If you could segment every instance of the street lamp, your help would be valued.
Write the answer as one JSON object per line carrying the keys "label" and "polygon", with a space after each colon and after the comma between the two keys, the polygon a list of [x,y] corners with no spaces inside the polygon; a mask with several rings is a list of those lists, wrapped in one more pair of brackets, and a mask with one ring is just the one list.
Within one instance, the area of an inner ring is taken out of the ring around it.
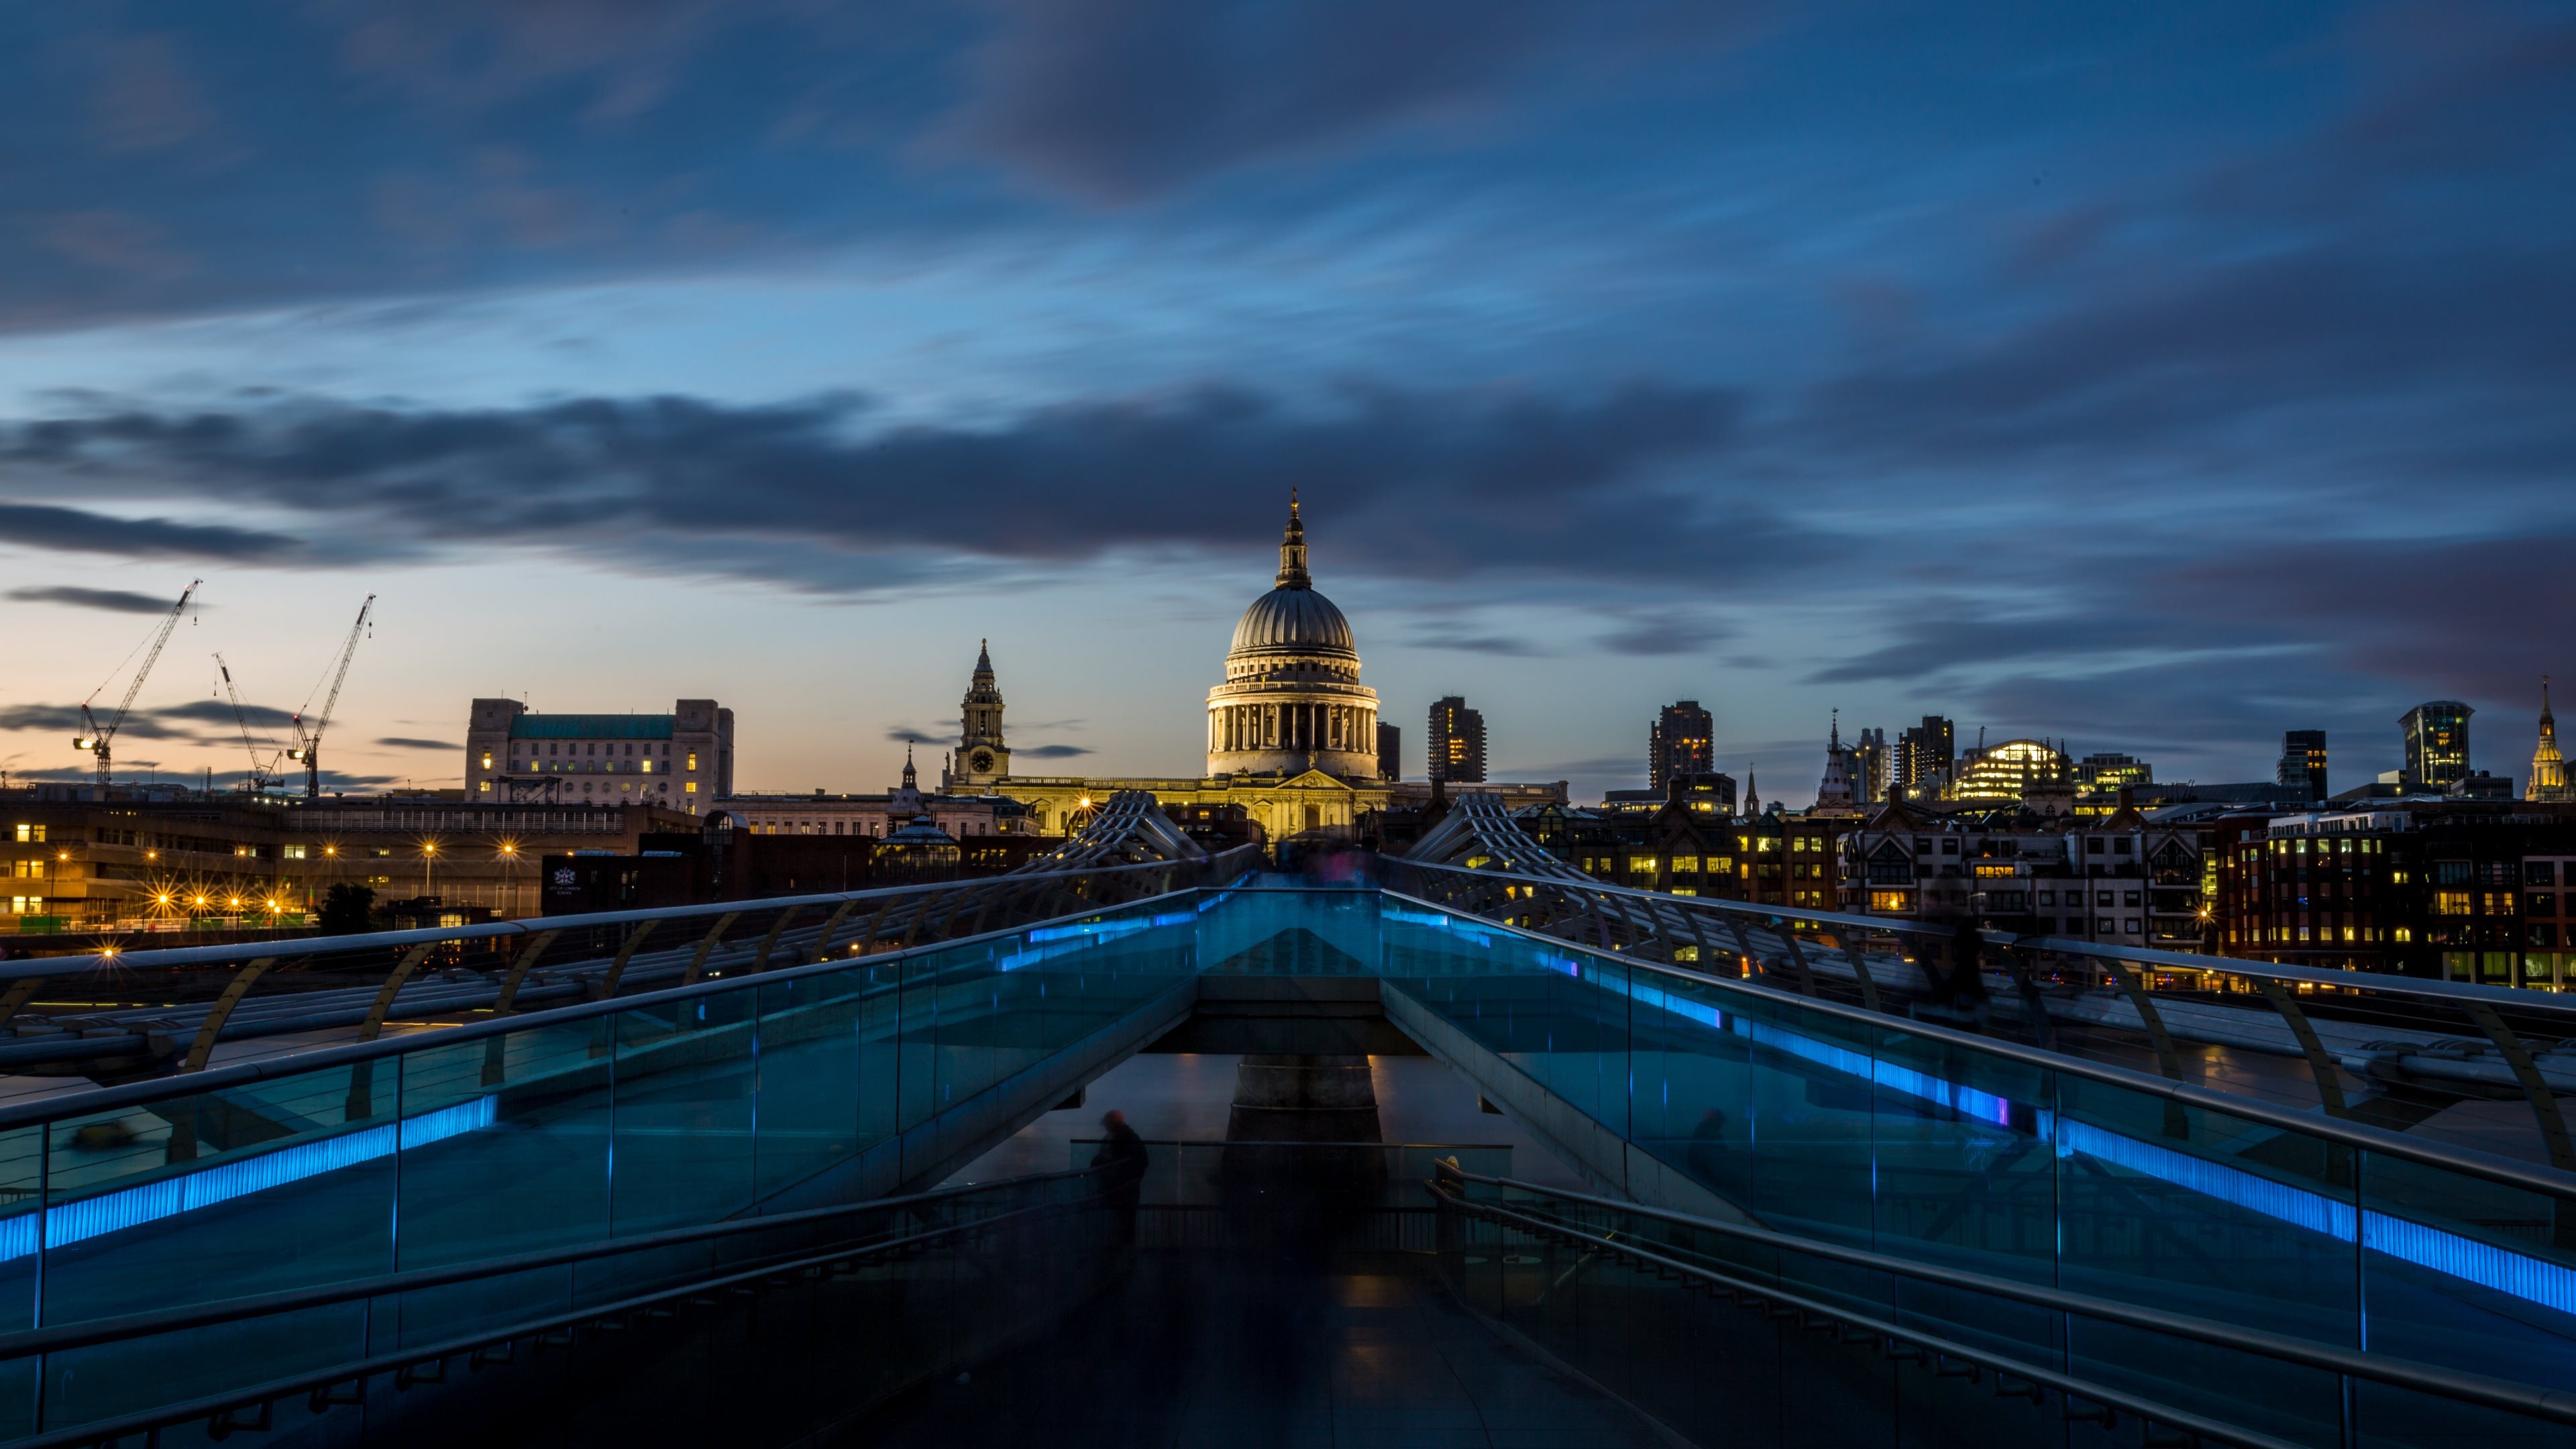
{"label": "street lamp", "polygon": [[424,881],[422,894],[425,899],[430,896],[434,870],[434,865],[438,847],[435,841],[423,843]]}

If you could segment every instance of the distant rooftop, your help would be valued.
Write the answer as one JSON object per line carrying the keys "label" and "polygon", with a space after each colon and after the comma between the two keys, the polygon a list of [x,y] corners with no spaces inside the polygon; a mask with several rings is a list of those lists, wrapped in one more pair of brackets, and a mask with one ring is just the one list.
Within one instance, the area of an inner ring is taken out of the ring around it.
{"label": "distant rooftop", "polygon": [[509,733],[511,738],[546,739],[602,739],[625,740],[672,739],[676,717],[670,714],[528,714],[513,717]]}

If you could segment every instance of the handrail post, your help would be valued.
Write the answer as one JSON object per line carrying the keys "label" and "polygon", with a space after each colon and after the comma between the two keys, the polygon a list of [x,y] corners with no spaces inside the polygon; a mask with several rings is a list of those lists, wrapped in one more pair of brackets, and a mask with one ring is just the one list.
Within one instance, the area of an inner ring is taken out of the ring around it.
{"label": "handrail post", "polygon": [[2161,1075],[2172,1081],[2182,1081],[2178,1056],[2171,1037],[2132,963],[2114,958],[2111,962],[2111,969],[2118,984],[2140,1017],[2149,1036]]}
{"label": "handrail post", "polygon": [[1786,916],[1773,916],[1770,922],[1771,927],[1782,943],[1798,975],[1801,993],[1811,998],[1818,996],[1816,980],[1803,948]]}
{"label": "handrail post", "polygon": [[858,903],[857,899],[853,897],[842,902],[826,921],[821,929],[816,942],[814,959],[820,961],[830,952],[833,938],[841,925]]}
{"label": "handrail post", "polygon": [[2348,1110],[2336,1062],[2326,1051],[2313,1025],[2282,983],[2269,977],[2255,977],[2255,984],[2287,1025],[2300,1045],[2311,1069],[2325,1114],[2334,1117],[2346,1117]]}
{"label": "handrail post", "polygon": [[757,973],[766,969],[768,960],[777,942],[788,926],[802,910],[802,906],[791,906],[782,910],[763,939],[749,968],[750,973]]}
{"label": "handrail post", "polygon": [[2486,1034],[2513,1071],[2536,1118],[2552,1165],[2563,1171],[2576,1171],[2576,1148],[2572,1148],[2567,1125],[2551,1091],[2523,1044],[2488,1003],[2473,1001],[2465,1004],[2465,1013]]}
{"label": "handrail post", "polygon": [[[180,1067],[181,1074],[202,1070],[225,1023],[243,998],[279,958],[273,955],[254,959],[233,976],[210,1009]],[[14,987],[11,996],[18,995]]]}
{"label": "handrail post", "polygon": [[695,984],[712,952],[724,933],[744,912],[737,910],[721,914],[712,928],[701,940],[679,984],[683,987]]}
{"label": "handrail post", "polygon": [[590,995],[591,999],[602,1000],[614,998],[624,973],[643,942],[661,923],[659,917],[638,923],[622,943],[609,969],[593,986]]}
{"label": "handrail post", "polygon": [[45,983],[48,978],[41,976],[22,977],[11,984],[5,994],[0,994],[0,1026],[6,1026]]}
{"label": "handrail post", "polygon": [[1862,994],[1865,1009],[1875,1013],[1885,1010],[1872,974],[1866,964],[1864,953],[1853,931],[1846,929],[1836,933],[1843,953],[1854,973]]}

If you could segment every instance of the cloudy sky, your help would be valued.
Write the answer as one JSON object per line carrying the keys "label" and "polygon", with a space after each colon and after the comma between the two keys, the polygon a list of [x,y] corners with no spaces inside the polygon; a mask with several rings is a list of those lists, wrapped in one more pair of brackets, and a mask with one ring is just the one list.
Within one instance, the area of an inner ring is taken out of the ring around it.
{"label": "cloudy sky", "polygon": [[2477,765],[2524,775],[2541,672],[2576,675],[2576,22],[2563,7],[2502,4],[2069,6],[1384,0],[1367,5],[1181,0],[470,0],[297,4],[15,6],[0,22],[0,757],[12,781],[76,774],[69,723],[192,577],[207,581],[119,740],[132,773],[238,772],[244,754],[210,656],[224,652],[264,728],[311,697],[364,595],[379,595],[329,752],[348,784],[453,782],[467,699],[506,692],[547,711],[649,709],[708,694],[736,708],[745,785],[865,790],[891,781],[907,735],[947,739],[978,639],[990,636],[1024,769],[1191,772],[1232,619],[1267,583],[1287,490],[1303,490],[1319,584],[1344,607],[1416,774],[1428,701],[1460,691],[1487,712],[1499,776],[1636,785],[1652,708],[1688,696],[1716,710],[1724,766],[1796,801],[1813,794],[1828,716],[1894,728],[1919,715],[2149,757],[2165,779],[2266,778],[2283,728],[2333,730],[2338,787],[2395,764],[2397,715],[2446,695],[2479,708]]}

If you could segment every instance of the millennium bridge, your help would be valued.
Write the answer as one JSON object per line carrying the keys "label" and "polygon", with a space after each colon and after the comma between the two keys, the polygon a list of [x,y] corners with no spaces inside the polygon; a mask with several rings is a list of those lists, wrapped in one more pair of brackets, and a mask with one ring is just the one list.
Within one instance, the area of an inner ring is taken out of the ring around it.
{"label": "millennium bridge", "polygon": [[[1413,852],[1276,872],[1249,850],[1209,856],[1140,796],[1114,799],[1084,834],[1016,874],[958,883],[404,932],[0,964],[0,1437],[26,1445],[1094,1443],[2308,1446],[2576,1444],[2576,1167],[2560,1102],[2576,1085],[2576,1014],[2547,994],[2329,972],[1622,890],[1553,862],[1494,801],[1469,797]],[[1154,1052],[1240,1056],[1224,1139],[1152,1142],[1141,1184],[1073,1150],[996,1176],[997,1149]],[[1422,1053],[1528,1148],[1378,1140],[1365,1062]]]}

